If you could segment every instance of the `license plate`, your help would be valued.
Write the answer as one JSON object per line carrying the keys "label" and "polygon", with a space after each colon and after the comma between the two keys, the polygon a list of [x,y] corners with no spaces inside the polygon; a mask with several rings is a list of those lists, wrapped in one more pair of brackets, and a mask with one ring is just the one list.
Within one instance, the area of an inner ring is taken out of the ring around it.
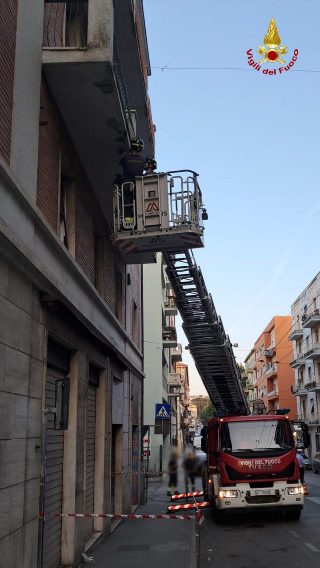
{"label": "license plate", "polygon": [[263,495],[271,495],[271,491],[269,490],[256,490],[255,492],[256,496]]}

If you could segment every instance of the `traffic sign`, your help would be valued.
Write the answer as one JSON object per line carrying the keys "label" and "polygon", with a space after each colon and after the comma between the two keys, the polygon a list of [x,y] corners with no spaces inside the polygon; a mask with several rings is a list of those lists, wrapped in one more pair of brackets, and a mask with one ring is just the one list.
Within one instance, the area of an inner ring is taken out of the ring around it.
{"label": "traffic sign", "polygon": [[171,404],[161,403],[160,404],[156,404],[156,419],[170,419],[171,408]]}

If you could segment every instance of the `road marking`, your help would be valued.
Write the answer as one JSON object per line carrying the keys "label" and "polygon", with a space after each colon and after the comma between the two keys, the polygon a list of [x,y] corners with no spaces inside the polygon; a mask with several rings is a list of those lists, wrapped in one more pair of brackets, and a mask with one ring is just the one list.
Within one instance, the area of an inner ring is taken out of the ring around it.
{"label": "road marking", "polygon": [[320,550],[318,549],[310,543],[304,543],[308,548],[314,552],[320,552]]}
{"label": "road marking", "polygon": [[306,496],[306,500],[307,499],[315,503],[320,505],[320,498],[318,497],[310,497]]}
{"label": "road marking", "polygon": [[301,537],[296,531],[292,530],[288,530],[288,533],[292,534],[295,538],[301,538]]}

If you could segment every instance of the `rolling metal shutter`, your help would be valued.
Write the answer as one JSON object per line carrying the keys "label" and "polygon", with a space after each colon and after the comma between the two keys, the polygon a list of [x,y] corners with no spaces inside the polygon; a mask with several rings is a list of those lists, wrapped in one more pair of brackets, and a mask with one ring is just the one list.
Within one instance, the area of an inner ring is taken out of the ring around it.
{"label": "rolling metal shutter", "polygon": [[[95,444],[96,422],[96,398],[97,384],[89,381],[87,400],[86,433],[86,481],[85,504],[85,513],[94,513],[94,487],[95,465]],[[85,518],[85,537],[87,541],[91,537],[94,530],[94,518]],[[91,372],[90,374],[90,380],[91,378]]]}
{"label": "rolling metal shutter", "polygon": [[[47,414],[46,448],[45,485],[44,509],[46,514],[51,513],[62,513],[63,468],[64,430],[54,430],[54,414]],[[43,548],[43,568],[60,568],[61,548],[61,535],[62,521],[61,517],[47,517],[44,527]],[[45,404],[46,408],[51,408],[55,406],[55,381],[65,378],[65,374],[47,367],[45,399]]]}

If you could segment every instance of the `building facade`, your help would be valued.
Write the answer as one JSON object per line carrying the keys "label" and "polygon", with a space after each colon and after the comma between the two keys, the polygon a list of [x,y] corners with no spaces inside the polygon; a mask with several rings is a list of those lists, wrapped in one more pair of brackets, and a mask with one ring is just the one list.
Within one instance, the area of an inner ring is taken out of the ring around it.
{"label": "building facade", "polygon": [[320,310],[320,271],[316,276],[294,302],[291,308],[292,326],[289,332],[289,339],[293,344],[293,358],[291,362],[291,366],[294,371],[295,377],[295,381],[292,393],[297,401],[297,420],[305,420],[309,425],[311,437],[311,444],[310,453],[312,458],[315,453],[320,452]]}
{"label": "building facade", "polygon": [[[143,269],[143,296],[144,318],[144,370],[145,374],[144,387],[144,426],[148,428],[149,450],[148,470],[153,471],[161,471],[167,469],[170,452],[171,443],[176,444],[179,427],[179,414],[176,401],[176,389],[180,383],[180,379],[175,372],[174,364],[181,359],[182,355],[181,345],[178,347],[175,325],[175,318],[177,311],[174,301],[172,289],[165,270],[165,266],[162,254],[156,253],[157,263],[145,265]],[[156,404],[162,403],[171,404],[171,419],[156,420]]]}
{"label": "building facade", "polygon": [[[141,271],[139,264],[128,266],[126,260],[110,243],[112,215],[112,182],[118,172],[119,153],[126,148],[137,127],[146,144],[146,152],[153,154],[154,134],[147,85],[150,68],[141,1],[115,3],[111,0],[53,3],[41,0],[13,0],[2,7],[0,55],[0,263],[0,401],[2,418],[0,429],[0,497],[1,505],[0,556],[9,568],[20,566],[51,568],[78,565],[83,552],[112,529],[110,520],[49,517],[39,522],[39,512],[50,513],[99,512],[130,513],[138,503],[141,487],[140,478],[143,381]],[[58,404],[63,408],[62,419],[53,413]]]}
{"label": "building facade", "polygon": [[286,408],[290,409],[289,415],[292,420],[296,414],[296,403],[291,394],[291,389],[294,383],[294,375],[290,366],[290,362],[292,358],[292,345],[288,339],[288,333],[291,327],[291,316],[274,316],[257,340],[254,345],[254,353],[255,361],[253,366],[255,373],[257,384],[253,383],[257,391],[257,398],[263,400],[266,411],[272,411],[281,408]]}
{"label": "building facade", "polygon": [[242,377],[246,382],[247,397],[251,413],[253,410],[253,401],[257,399],[256,376],[254,367],[255,363],[255,351],[256,350],[252,349],[244,361],[245,367],[245,371]]}
{"label": "building facade", "polygon": [[[178,399],[179,418],[179,422],[180,426],[178,430],[178,446],[179,450],[182,450],[187,440],[187,436],[189,433],[189,415],[188,408],[190,403],[189,390],[190,392],[189,381],[189,372],[188,365],[178,360],[175,364],[175,370],[179,377],[180,387],[180,395]],[[181,351],[181,345],[180,348]]]}

